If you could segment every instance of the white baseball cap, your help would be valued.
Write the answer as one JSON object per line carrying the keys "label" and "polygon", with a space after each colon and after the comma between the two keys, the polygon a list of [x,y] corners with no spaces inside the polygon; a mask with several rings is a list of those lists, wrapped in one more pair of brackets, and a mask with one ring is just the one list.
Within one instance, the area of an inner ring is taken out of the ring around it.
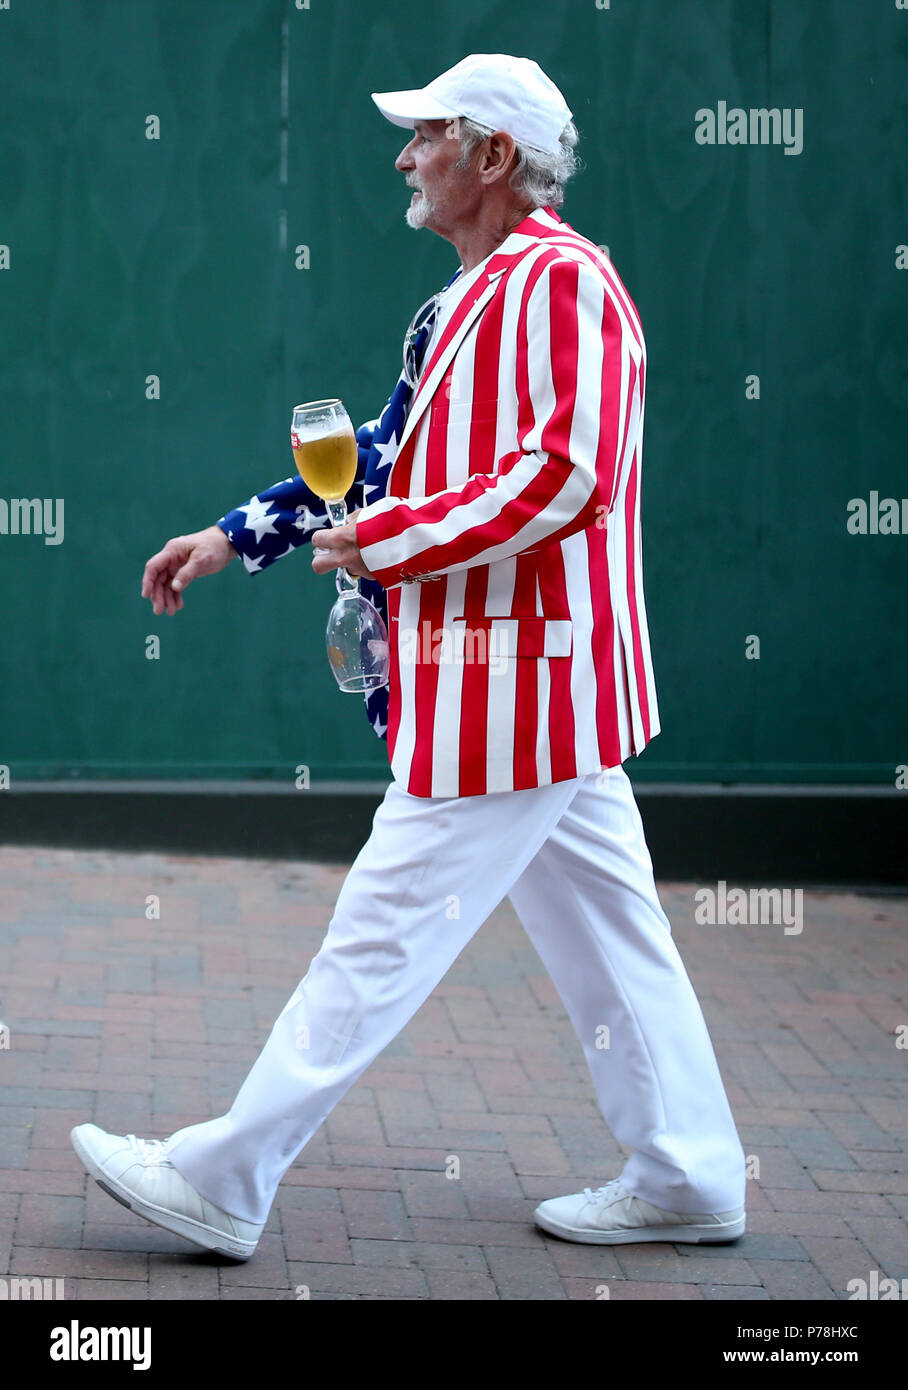
{"label": "white baseball cap", "polygon": [[433,80],[425,88],[371,94],[379,110],[394,125],[412,129],[416,120],[449,119],[464,117],[509,134],[519,143],[550,154],[558,154],[560,134],[573,115],[560,91],[534,60],[502,54],[471,54]]}

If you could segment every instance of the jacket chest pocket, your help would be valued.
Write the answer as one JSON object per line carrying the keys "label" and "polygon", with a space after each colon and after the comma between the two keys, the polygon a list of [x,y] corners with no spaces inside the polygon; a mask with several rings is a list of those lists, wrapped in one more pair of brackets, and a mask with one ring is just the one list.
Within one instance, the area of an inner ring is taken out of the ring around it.
{"label": "jacket chest pocket", "polygon": [[499,400],[459,401],[455,399],[444,403],[439,423],[444,433],[447,471],[446,480],[448,486],[460,486],[473,474],[493,475],[496,471],[497,459],[502,450],[496,447],[499,433]]}
{"label": "jacket chest pocket", "polygon": [[449,426],[461,426],[470,427],[474,422],[488,424],[497,420],[499,409],[499,402],[497,398],[490,398],[482,400],[460,401],[451,398],[447,403],[447,416]]}

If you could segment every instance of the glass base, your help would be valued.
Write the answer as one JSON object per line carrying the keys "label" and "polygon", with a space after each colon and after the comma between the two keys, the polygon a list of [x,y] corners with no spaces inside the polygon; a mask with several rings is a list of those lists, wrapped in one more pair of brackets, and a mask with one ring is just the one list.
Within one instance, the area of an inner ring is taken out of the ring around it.
{"label": "glass base", "polygon": [[365,693],[387,685],[387,680],[378,676],[354,676],[338,681],[339,689],[345,693]]}
{"label": "glass base", "polygon": [[330,613],[326,634],[326,645],[329,662],[340,690],[345,693],[364,693],[388,684],[390,666],[389,641],[387,628],[377,608],[356,589],[345,589],[339,595]]}

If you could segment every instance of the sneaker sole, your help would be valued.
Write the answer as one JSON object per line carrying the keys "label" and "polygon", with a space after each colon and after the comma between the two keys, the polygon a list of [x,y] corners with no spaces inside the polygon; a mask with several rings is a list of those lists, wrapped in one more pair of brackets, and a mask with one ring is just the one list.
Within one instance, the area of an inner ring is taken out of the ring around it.
{"label": "sneaker sole", "polygon": [[586,1228],[573,1228],[557,1222],[543,1214],[535,1213],[534,1218],[540,1228],[560,1238],[579,1243],[608,1245],[647,1242],[720,1244],[736,1240],[745,1233],[746,1217],[742,1217],[730,1222],[700,1226],[687,1224],[679,1226],[650,1226],[613,1231],[599,1231]]}
{"label": "sneaker sole", "polygon": [[257,1245],[230,1237],[188,1217],[182,1217],[165,1208],[156,1206],[132,1192],[104,1171],[72,1130],[70,1137],[74,1150],[89,1174],[103,1190],[116,1201],[144,1219],[212,1252],[240,1261],[249,1260]]}

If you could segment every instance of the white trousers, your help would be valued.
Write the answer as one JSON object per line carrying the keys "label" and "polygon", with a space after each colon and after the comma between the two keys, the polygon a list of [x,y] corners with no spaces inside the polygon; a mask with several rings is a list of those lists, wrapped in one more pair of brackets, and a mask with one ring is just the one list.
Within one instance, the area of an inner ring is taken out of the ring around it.
{"label": "white trousers", "polygon": [[745,1203],[745,1161],[703,1016],[658,899],[641,819],[627,774],[619,767],[539,788],[458,798],[419,798],[392,782],[374,816],[372,831],[343,884],[323,943],[283,1010],[226,1115],[176,1131],[167,1148],[174,1165],[205,1197],[240,1219],[264,1223],[283,1174],[341,1097],[414,1015],[491,912],[507,894],[553,980],[583,1048],[603,1117],[614,1138],[632,1150],[620,1176],[629,1190],[660,1207],[687,1213],[727,1211]]}

